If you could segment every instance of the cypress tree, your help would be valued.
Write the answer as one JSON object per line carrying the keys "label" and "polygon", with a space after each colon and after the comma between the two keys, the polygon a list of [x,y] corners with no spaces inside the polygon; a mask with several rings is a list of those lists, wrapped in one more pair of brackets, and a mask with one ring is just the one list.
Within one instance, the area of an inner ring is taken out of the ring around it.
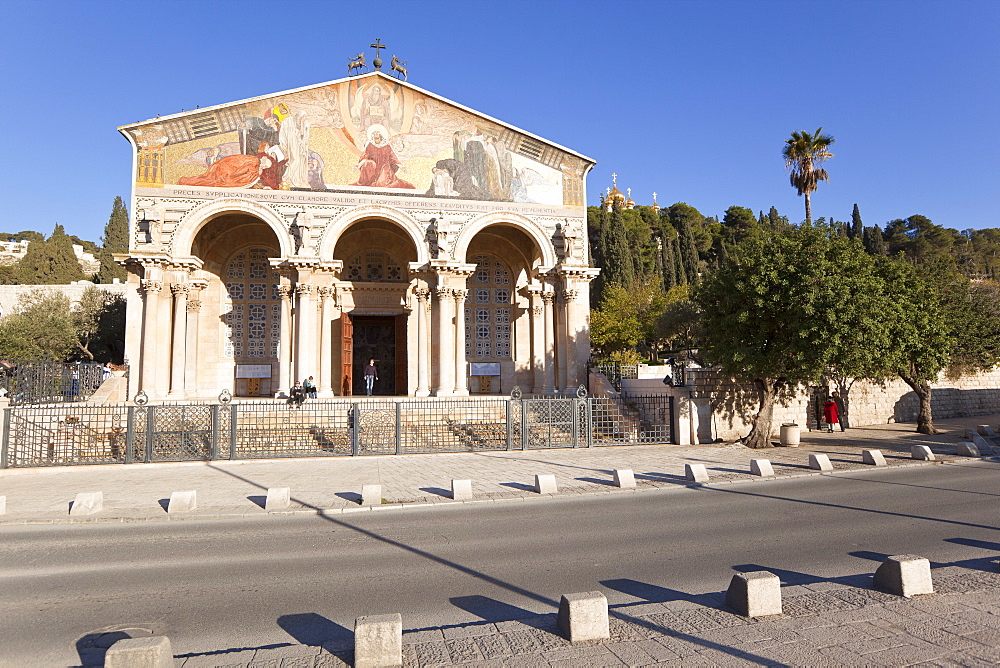
{"label": "cypress tree", "polygon": [[864,232],[864,228],[858,205],[855,203],[853,207],[851,231],[850,237],[856,239],[862,239]]}
{"label": "cypress tree", "polygon": [[673,248],[674,270],[677,285],[687,285],[689,281],[685,271],[682,251],[681,246],[680,236],[676,235],[672,242]]}
{"label": "cypress tree", "polygon": [[612,205],[612,209],[609,219],[607,238],[607,255],[604,269],[607,273],[605,285],[616,284],[623,287],[629,287],[633,282],[636,275],[633,254],[639,249],[631,249],[629,246],[622,206],[620,202],[615,200]]}
{"label": "cypress tree", "polygon": [[881,229],[877,226],[867,227],[863,227],[863,244],[867,252],[872,255],[888,255],[888,249]]}
{"label": "cypress tree", "polygon": [[64,284],[85,278],[73,248],[72,240],[66,234],[62,225],[56,224],[53,233],[48,240],[30,242],[24,257],[17,264],[16,274],[19,283],[47,285]]}
{"label": "cypress tree", "polygon": [[127,278],[125,268],[114,261],[113,254],[125,254],[128,250],[128,213],[121,197],[117,196],[114,202],[112,211],[102,237],[102,246],[97,256],[100,262],[100,268],[96,277],[98,283],[111,283],[115,277],[123,281]]}

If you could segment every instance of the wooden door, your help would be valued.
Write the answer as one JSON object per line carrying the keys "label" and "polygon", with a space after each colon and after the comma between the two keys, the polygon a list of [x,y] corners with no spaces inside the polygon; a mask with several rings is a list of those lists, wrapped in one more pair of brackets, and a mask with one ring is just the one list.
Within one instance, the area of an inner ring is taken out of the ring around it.
{"label": "wooden door", "polygon": [[353,393],[353,325],[351,316],[345,312],[341,314],[342,344],[342,376],[341,395],[348,396]]}

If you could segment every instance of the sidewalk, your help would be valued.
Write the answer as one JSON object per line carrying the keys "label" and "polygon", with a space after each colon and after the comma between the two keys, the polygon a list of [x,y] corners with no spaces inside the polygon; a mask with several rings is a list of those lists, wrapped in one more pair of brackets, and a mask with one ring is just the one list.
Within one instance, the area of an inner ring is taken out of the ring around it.
{"label": "sidewalk", "polygon": [[[971,666],[1000,664],[1000,576],[988,559],[977,563],[933,568],[935,593],[908,599],[871,590],[869,575],[830,581],[782,572],[783,614],[753,620],[738,616],[723,606],[725,592],[695,597],[644,583],[625,581],[608,584],[634,595],[637,601],[609,607],[611,640],[572,645],[558,634],[555,614],[507,621],[492,621],[453,627],[408,630],[403,633],[403,665],[407,667],[473,666],[477,668],[532,667],[793,665],[798,666]],[[319,645],[294,645],[175,656],[175,665],[185,668],[226,667],[328,667],[353,665],[353,645],[346,641]],[[413,623],[404,616],[404,630]]]}
{"label": "sidewalk", "polygon": [[[827,454],[836,471],[873,468],[862,463],[862,449],[881,449],[890,467],[935,465],[957,459],[954,445],[965,437],[965,428],[983,424],[998,425],[1000,415],[943,420],[935,424],[943,433],[930,437],[914,433],[912,424],[893,424],[851,429],[844,433],[803,432],[801,447],[752,450],[734,444],[611,446],[589,448],[390,456],[198,462],[12,469],[0,471],[0,496],[6,496],[6,514],[0,514],[0,524],[157,521],[276,516],[281,514],[368,512],[457,503],[450,498],[451,479],[471,479],[475,499],[464,503],[493,503],[538,498],[533,486],[535,474],[554,474],[560,495],[626,493],[689,484],[684,478],[684,464],[704,463],[713,484],[762,479],[749,475],[750,459],[770,458],[777,477],[821,475],[808,467],[809,454]],[[69,516],[69,507],[78,492],[103,492],[103,511],[91,516]],[[197,509],[189,513],[166,515],[166,501],[174,491],[197,490]],[[290,487],[293,502],[290,510],[266,512],[262,507],[267,488]],[[365,508],[358,504],[362,484],[382,485],[383,505]],[[633,469],[638,487],[634,490],[614,488],[613,470]],[[912,445],[928,445],[935,454],[936,462],[913,461],[910,451]]]}

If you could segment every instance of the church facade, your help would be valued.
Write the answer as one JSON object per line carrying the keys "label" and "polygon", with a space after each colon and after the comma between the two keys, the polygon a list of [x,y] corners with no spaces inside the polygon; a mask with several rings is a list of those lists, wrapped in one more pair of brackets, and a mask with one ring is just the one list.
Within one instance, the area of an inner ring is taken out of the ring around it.
{"label": "church facade", "polygon": [[589,283],[599,271],[589,266],[585,221],[585,180],[593,160],[378,71],[336,81],[119,127],[134,149],[130,252],[120,260],[127,266],[129,398],[142,392],[152,401],[215,398],[224,389],[236,396],[283,396],[295,382],[312,377],[320,396],[364,394],[364,369],[373,358],[378,374],[374,394],[446,397],[521,391],[542,394],[568,391],[585,382],[589,352]]}

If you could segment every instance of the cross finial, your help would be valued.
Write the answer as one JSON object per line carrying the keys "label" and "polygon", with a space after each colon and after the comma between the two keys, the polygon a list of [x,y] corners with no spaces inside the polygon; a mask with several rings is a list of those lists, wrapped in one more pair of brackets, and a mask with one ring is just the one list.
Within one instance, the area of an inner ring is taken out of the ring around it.
{"label": "cross finial", "polygon": [[607,189],[606,187],[606,191],[609,197],[610,197],[611,189],[609,186]]}
{"label": "cross finial", "polygon": [[375,43],[369,45],[376,50],[376,54],[374,59],[372,63],[376,70],[380,70],[383,63],[380,57],[380,49],[383,49],[387,47],[381,44],[379,39],[377,37]]}
{"label": "cross finial", "polygon": [[630,200],[631,198],[631,188],[627,188],[627,196]]}
{"label": "cross finial", "polygon": [[616,173],[612,173],[613,185],[616,189],[617,188],[616,179],[617,179],[617,175]]}
{"label": "cross finial", "polygon": [[652,194],[654,205],[657,204],[657,193],[654,191]]}

